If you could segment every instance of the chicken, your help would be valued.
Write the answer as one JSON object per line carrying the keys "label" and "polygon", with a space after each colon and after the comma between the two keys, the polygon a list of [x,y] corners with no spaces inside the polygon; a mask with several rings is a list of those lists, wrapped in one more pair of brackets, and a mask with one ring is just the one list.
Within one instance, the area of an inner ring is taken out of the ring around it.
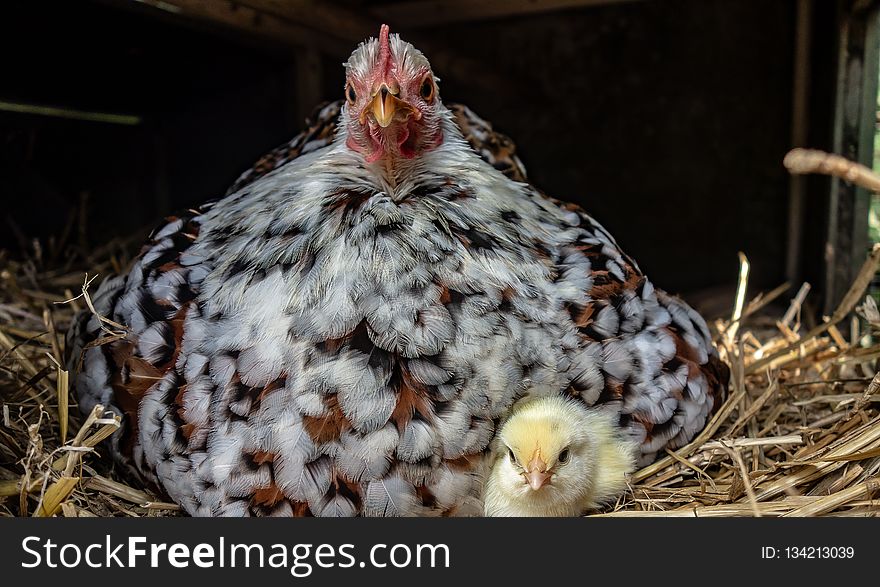
{"label": "chicken", "polygon": [[[102,339],[99,318],[83,313],[70,332],[71,362],[83,361],[74,383],[83,411],[100,402],[124,414],[125,425],[112,439],[113,454],[128,471],[161,489],[191,515],[311,515],[320,516],[463,515],[480,512],[485,459],[498,424],[521,396],[569,396],[588,405],[616,401],[619,426],[638,441],[643,461],[665,447],[681,446],[699,430],[725,393],[727,371],[712,345],[703,319],[683,302],[656,289],[600,225],[578,208],[552,200],[528,184],[512,180],[472,149],[439,97],[437,80],[423,54],[383,26],[379,36],[358,46],[346,64],[345,99],[332,140],[319,147],[304,140],[291,160],[254,174],[225,198],[170,219],[152,235],[128,274],[106,280],[93,298],[96,312],[128,327],[124,336]],[[511,174],[516,166],[497,160]]]}
{"label": "chicken", "polygon": [[589,407],[580,401],[558,395],[517,403],[493,442],[494,449],[485,488],[484,507],[487,516],[576,516],[616,498],[626,489],[626,476],[635,469],[638,446],[618,424],[619,408],[611,404]]}

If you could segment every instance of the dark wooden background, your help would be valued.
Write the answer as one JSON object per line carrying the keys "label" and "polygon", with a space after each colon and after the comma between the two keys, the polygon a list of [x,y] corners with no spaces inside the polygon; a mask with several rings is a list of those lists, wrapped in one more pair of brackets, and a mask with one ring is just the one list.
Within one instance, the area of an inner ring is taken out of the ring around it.
{"label": "dark wooden background", "polygon": [[166,213],[222,194],[235,177],[264,152],[293,136],[316,101],[341,97],[344,59],[362,35],[374,34],[383,20],[426,52],[440,78],[443,98],[466,103],[515,140],[534,182],[556,197],[578,202],[603,223],[661,287],[684,294],[731,289],[737,276],[737,251],[746,251],[752,262],[752,288],[772,288],[789,277],[821,281],[827,180],[811,178],[804,189],[803,233],[797,240],[798,263],[787,266],[790,179],[780,163],[796,135],[809,146],[828,149],[832,135],[838,3],[818,0],[811,4],[806,80],[798,90],[810,94],[797,119],[793,113],[798,25],[797,0],[648,0],[597,5],[595,1],[570,2],[571,8],[483,16],[452,11],[445,18],[387,2],[324,2],[311,13],[293,10],[316,2],[215,2],[207,13],[191,8],[199,2],[166,2],[184,7],[177,14],[129,1],[40,2],[5,2],[0,23],[0,101],[131,115],[141,122],[129,126],[0,111],[0,245],[17,251],[27,239],[59,233],[72,213],[86,205],[84,239],[92,245],[148,227]]}

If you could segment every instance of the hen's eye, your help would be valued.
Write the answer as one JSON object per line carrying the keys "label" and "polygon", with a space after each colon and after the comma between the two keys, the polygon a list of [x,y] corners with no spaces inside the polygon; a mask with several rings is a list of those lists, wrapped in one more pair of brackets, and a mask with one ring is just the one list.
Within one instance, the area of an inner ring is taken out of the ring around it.
{"label": "hen's eye", "polygon": [[353,104],[356,101],[357,97],[356,93],[352,85],[350,83],[346,85],[346,98],[348,102]]}
{"label": "hen's eye", "polygon": [[509,457],[512,463],[517,463],[516,457],[514,451],[511,449],[509,449]]}
{"label": "hen's eye", "polygon": [[434,86],[433,82],[430,78],[430,75],[423,80],[420,90],[420,95],[425,101],[429,101],[433,98],[434,94]]}
{"label": "hen's eye", "polygon": [[570,455],[569,449],[565,449],[559,454],[558,459],[559,464],[564,464],[568,462]]}

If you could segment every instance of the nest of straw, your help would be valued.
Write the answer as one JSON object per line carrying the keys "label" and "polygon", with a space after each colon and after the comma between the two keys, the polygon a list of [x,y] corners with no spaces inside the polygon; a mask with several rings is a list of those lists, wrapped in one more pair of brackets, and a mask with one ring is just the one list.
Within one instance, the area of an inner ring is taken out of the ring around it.
{"label": "nest of straw", "polygon": [[[81,415],[69,388],[70,375],[64,368],[64,338],[73,316],[88,304],[87,287],[92,275],[118,273],[126,268],[140,240],[139,236],[127,241],[115,241],[89,255],[61,254],[63,238],[57,246],[52,241],[45,249],[36,241],[20,260],[0,250],[0,416],[0,516],[142,516],[175,515],[179,510],[178,505],[166,503],[145,489],[133,487],[116,475],[102,444],[119,426],[118,415],[107,413],[99,405],[91,414]],[[80,267],[88,267],[87,275]]]}
{"label": "nest of straw", "polygon": [[[875,246],[837,311],[817,323],[809,323],[810,313],[800,313],[810,291],[806,283],[793,296],[787,283],[746,303],[749,263],[742,255],[739,285],[730,317],[713,321],[718,348],[732,369],[731,394],[702,432],[688,445],[666,455],[633,475],[628,492],[599,515],[617,517],[650,516],[877,516],[880,512],[880,374],[876,373],[880,350],[880,313],[873,299],[864,295],[880,264],[880,246]],[[91,255],[66,257],[38,246],[18,261],[0,250],[0,516],[180,516],[178,507],[117,475],[101,442],[119,426],[118,417],[99,408],[82,416],[71,396],[63,359],[64,335],[75,312],[87,306],[88,275],[122,272],[139,240],[127,243],[113,243]],[[829,170],[829,161],[812,153],[800,153],[813,161],[799,172],[820,171],[855,179],[852,164],[834,159],[835,168]],[[805,163],[796,157],[786,161],[790,168]]]}
{"label": "nest of straw", "polygon": [[[810,288],[805,283],[779,319],[765,308],[789,289],[787,284],[744,304],[749,264],[743,255],[735,308],[730,320],[715,320],[716,344],[732,370],[730,396],[694,441],[634,474],[628,493],[609,511],[598,515],[624,517],[647,516],[780,516],[785,517],[840,516],[874,517],[880,513],[880,375],[876,372],[880,346],[873,336],[880,331],[880,315],[873,297],[862,297],[880,264],[880,245],[875,246],[845,298],[833,314],[812,327],[800,323],[799,314]],[[840,323],[848,322],[848,338],[841,333]]]}

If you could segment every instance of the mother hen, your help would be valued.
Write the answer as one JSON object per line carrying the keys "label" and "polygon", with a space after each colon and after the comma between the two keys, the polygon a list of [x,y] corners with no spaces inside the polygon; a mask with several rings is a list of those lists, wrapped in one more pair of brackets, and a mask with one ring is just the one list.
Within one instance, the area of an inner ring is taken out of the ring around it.
{"label": "mother hen", "polygon": [[102,342],[98,318],[84,313],[70,332],[71,361],[82,361],[75,385],[84,411],[101,402],[125,414],[125,426],[112,440],[116,458],[159,487],[192,515],[442,515],[478,513],[483,459],[498,423],[522,394],[568,394],[588,404],[615,402],[620,425],[639,442],[644,462],[665,447],[681,446],[700,430],[725,393],[728,372],[711,343],[704,320],[683,302],[656,289],[600,225],[578,208],[552,200],[528,184],[511,180],[470,147],[438,94],[437,81],[424,55],[383,26],[379,37],[359,45],[346,64],[345,100],[333,142],[300,152],[277,168],[258,170],[226,198],[170,220],[153,234],[128,275],[105,280],[94,298],[97,312],[127,326],[126,337]]}

